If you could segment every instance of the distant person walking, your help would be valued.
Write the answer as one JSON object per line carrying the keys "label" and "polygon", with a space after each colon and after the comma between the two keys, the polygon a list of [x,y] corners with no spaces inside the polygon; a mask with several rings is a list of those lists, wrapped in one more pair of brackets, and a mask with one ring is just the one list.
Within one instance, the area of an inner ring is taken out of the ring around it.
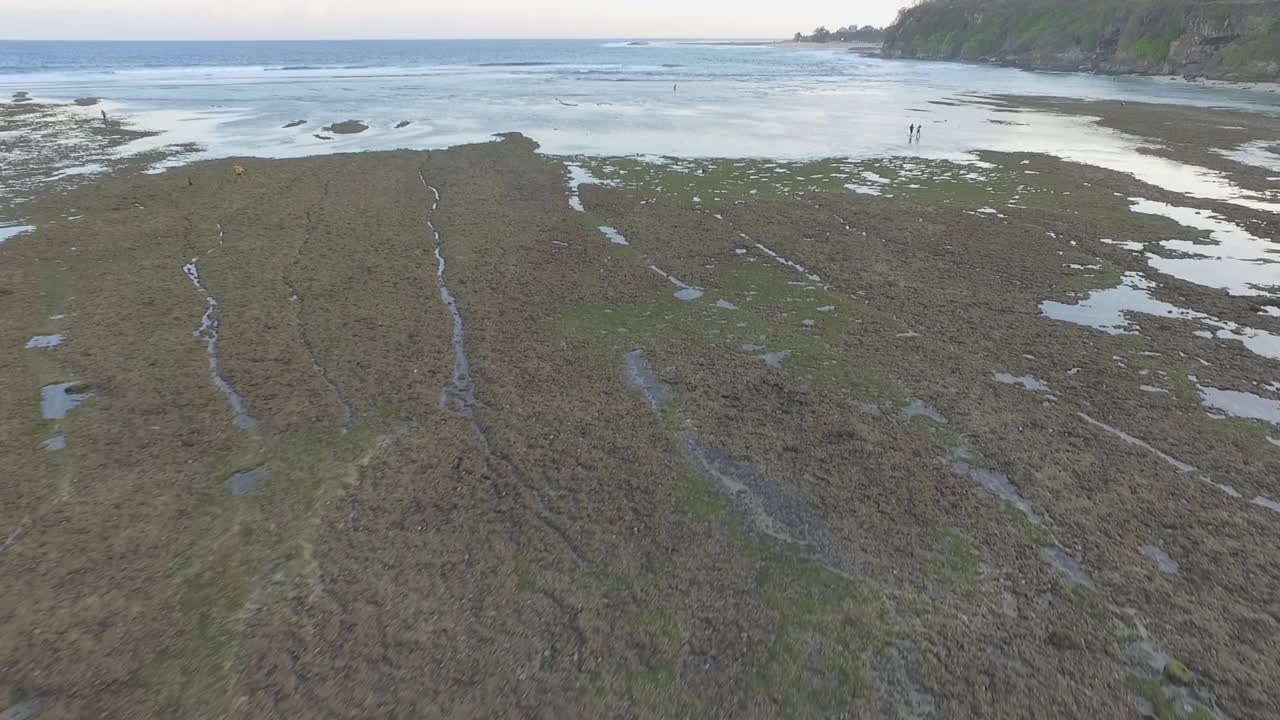
{"label": "distant person walking", "polygon": [[908,139],[910,143],[914,137],[915,133],[915,124],[910,124],[909,127]]}
{"label": "distant person walking", "polygon": [[918,143],[920,140],[922,129],[922,125],[917,125],[915,133],[916,142]]}

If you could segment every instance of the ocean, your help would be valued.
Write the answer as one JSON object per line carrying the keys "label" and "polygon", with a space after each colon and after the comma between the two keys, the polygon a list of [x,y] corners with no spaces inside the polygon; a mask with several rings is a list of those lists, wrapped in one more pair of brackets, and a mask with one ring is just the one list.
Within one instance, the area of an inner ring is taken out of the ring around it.
{"label": "ocean", "polygon": [[[553,154],[800,158],[908,155],[971,160],[976,149],[1043,152],[1132,173],[1146,180],[1169,176],[1162,186],[1209,197],[1226,191],[1204,187],[1206,176],[1136,152],[1144,144],[1078,117],[1025,112],[1010,124],[1011,115],[985,98],[1004,93],[1238,107],[1260,112],[1280,111],[1280,99],[1273,93],[1152,78],[1033,72],[990,66],[878,59],[835,49],[794,49],[692,41],[429,41],[207,42],[0,42],[0,98],[25,90],[38,100],[66,101],[87,96],[103,98],[103,105],[75,110],[96,116],[100,110],[162,135],[126,146],[128,153],[193,142],[203,150],[182,160],[235,156],[293,157],[324,153],[404,148],[425,149],[486,140],[498,132],[522,132]],[[352,118],[370,127],[356,136],[324,133],[319,128]],[[907,143],[908,125],[924,127],[920,143]]]}

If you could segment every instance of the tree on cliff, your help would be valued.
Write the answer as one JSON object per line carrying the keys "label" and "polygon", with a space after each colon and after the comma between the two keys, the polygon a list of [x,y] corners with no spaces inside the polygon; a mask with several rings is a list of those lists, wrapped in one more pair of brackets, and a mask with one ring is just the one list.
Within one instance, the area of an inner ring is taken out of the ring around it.
{"label": "tree on cliff", "polygon": [[884,36],[884,30],[870,25],[866,25],[859,27],[855,24],[840,28],[833,33],[824,26],[815,29],[812,35],[806,36],[802,33],[796,33],[792,39],[797,42],[809,41],[822,43],[835,41],[842,42],[855,42],[878,43],[882,41]]}

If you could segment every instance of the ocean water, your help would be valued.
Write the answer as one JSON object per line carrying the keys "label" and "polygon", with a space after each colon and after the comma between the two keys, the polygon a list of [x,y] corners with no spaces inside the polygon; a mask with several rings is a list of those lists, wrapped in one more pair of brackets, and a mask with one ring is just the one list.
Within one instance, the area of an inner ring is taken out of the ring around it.
{"label": "ocean water", "polygon": [[[522,131],[554,154],[654,154],[696,156],[788,158],[904,154],[955,157],[976,149],[1035,150],[1085,154],[1134,145],[1082,131],[1080,121],[1044,119],[1018,126],[990,122],[1003,117],[973,96],[1007,93],[1233,106],[1266,112],[1280,111],[1280,99],[1270,93],[1202,87],[1156,79],[1025,72],[1007,68],[869,58],[837,50],[804,50],[702,43],[572,40],[566,41],[151,42],[0,42],[0,99],[22,90],[40,99],[104,98],[110,114],[131,116],[136,125],[167,131],[160,143],[196,142],[207,148],[206,156],[251,155],[282,157],[363,149],[429,148],[485,139],[497,132]],[[368,132],[326,141],[313,137],[322,126],[351,118],[371,125]],[[906,145],[906,127],[919,122],[925,127],[920,145]],[[285,130],[283,124],[306,119],[307,125]]]}

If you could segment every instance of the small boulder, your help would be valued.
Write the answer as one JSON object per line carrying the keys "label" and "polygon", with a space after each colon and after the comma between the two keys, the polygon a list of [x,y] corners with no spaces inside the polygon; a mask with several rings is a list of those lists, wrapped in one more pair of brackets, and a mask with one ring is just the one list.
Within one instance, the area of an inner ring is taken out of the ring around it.
{"label": "small boulder", "polygon": [[306,124],[307,120],[296,120],[286,124],[282,126],[283,129],[287,129],[297,127]]}
{"label": "small boulder", "polygon": [[411,124],[411,121],[406,120],[398,122],[395,126],[396,129],[401,129]]}
{"label": "small boulder", "polygon": [[84,97],[82,98],[78,98],[73,101],[75,105],[84,107],[96,105],[100,102],[100,99],[95,97]]}

